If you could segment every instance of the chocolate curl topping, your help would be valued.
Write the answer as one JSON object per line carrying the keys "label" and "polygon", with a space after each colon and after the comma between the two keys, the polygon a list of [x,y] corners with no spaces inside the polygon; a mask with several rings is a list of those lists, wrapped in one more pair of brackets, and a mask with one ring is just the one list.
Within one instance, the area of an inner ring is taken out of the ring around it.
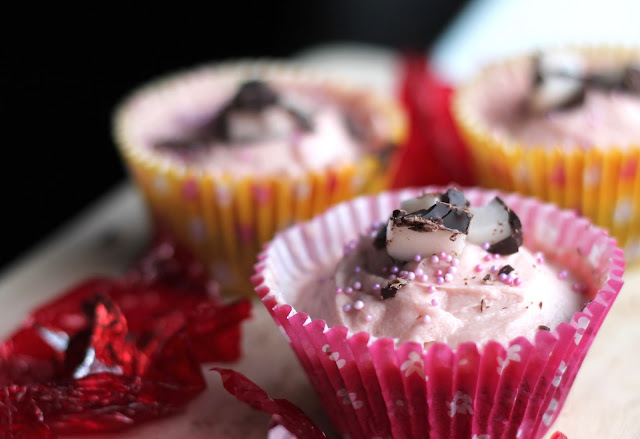
{"label": "chocolate curl topping", "polygon": [[487,251],[493,253],[504,255],[512,254],[518,252],[519,247],[523,244],[523,238],[522,225],[520,220],[516,213],[507,206],[498,196],[494,198],[503,205],[508,214],[508,221],[511,231],[511,235],[504,239],[491,245]]}
{"label": "chocolate curl topping", "polygon": [[410,282],[409,280],[402,278],[397,278],[392,281],[385,287],[381,289],[381,297],[383,300],[394,297],[399,290]]}

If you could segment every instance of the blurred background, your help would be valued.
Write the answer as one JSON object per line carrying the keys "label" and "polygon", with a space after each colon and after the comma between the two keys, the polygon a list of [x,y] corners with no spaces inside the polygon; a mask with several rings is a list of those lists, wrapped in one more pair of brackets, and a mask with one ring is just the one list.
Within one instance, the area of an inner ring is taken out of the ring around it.
{"label": "blurred background", "polygon": [[463,79],[485,60],[535,46],[572,42],[640,43],[640,3],[633,0],[584,0],[578,3],[570,0],[454,0],[435,2],[420,0],[352,0],[340,2],[283,0],[278,2],[214,3],[200,9],[173,4],[163,9],[158,3],[148,9],[115,7],[65,10],[59,5],[50,10],[27,5],[20,11],[9,10],[3,15],[0,107],[2,116],[4,165],[0,178],[2,193],[2,224],[5,235],[0,246],[0,270],[23,254],[127,177],[111,137],[111,115],[118,102],[136,87],[157,76],[206,62],[245,57],[292,57],[318,46],[335,43],[362,43],[394,53],[410,52],[429,53],[437,70],[453,82]]}
{"label": "blurred background", "polygon": [[311,46],[334,41],[363,42],[393,49],[425,51],[466,4],[467,0],[453,0],[435,3],[418,0],[391,1],[351,0],[347,2],[299,1],[287,0],[275,2],[254,2],[177,11],[173,9],[140,11],[119,10],[113,11],[23,11],[22,15],[6,15],[4,20],[17,20],[21,26],[4,39],[0,74],[2,115],[2,126],[5,133],[4,154],[4,171],[0,173],[2,188],[2,229],[6,233],[0,248],[0,269],[13,260],[91,204],[126,176],[112,141],[110,119],[114,106],[133,88],[158,75],[205,62],[238,57],[288,57]]}

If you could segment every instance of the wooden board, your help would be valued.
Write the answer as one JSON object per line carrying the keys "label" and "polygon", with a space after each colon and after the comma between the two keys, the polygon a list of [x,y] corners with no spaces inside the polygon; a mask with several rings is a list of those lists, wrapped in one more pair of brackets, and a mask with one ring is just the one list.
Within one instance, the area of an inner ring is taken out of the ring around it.
{"label": "wooden board", "polygon": [[[148,243],[149,232],[144,209],[136,191],[126,182],[106,195],[102,200],[57,234],[0,275],[0,336],[4,337],[23,319],[30,309],[70,285],[92,274],[118,275],[139,256]],[[625,285],[595,341],[576,380],[566,404],[551,430],[561,430],[571,439],[594,438],[640,438],[640,375],[637,371],[637,360],[640,349],[640,268],[625,272]],[[243,343],[244,357],[236,363],[222,365],[242,372],[265,388],[272,396],[286,398],[298,405],[325,430],[329,429],[328,421],[308,381],[284,339],[261,304],[254,303],[254,316],[244,327]],[[265,438],[268,418],[238,402],[221,388],[219,374],[208,371],[214,364],[204,367],[209,386],[205,392],[189,405],[185,413],[172,418],[148,424],[120,435],[90,436],[94,438],[151,438],[184,437],[208,439]]]}

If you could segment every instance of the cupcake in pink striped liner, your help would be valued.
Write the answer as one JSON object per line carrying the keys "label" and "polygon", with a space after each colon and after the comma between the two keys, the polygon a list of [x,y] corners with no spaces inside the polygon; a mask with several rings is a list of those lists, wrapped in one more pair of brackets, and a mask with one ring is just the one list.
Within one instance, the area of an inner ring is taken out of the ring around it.
{"label": "cupcake in pink striped liner", "polygon": [[588,220],[535,199],[480,189],[424,188],[386,192],[341,203],[321,215],[278,234],[261,252],[253,280],[258,294],[299,359],[340,437],[348,438],[464,438],[483,439],[543,437],[559,413],[585,355],[623,284],[624,261],[621,250],[605,230],[592,226]]}

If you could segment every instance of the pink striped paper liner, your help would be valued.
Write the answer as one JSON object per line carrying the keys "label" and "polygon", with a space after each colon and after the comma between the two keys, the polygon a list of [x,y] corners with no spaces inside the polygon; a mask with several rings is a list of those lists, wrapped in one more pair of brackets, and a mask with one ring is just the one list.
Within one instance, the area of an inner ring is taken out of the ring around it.
{"label": "pink striped paper liner", "polygon": [[337,432],[344,438],[411,438],[422,437],[459,439],[542,438],[560,411],[585,355],[621,288],[625,262],[621,250],[606,232],[573,213],[535,199],[474,188],[465,189],[465,194],[472,204],[486,203],[498,193],[520,217],[525,231],[525,245],[550,253],[560,253],[594,274],[596,294],[583,310],[575,313],[570,322],[562,323],[552,332],[538,331],[533,342],[521,336],[504,345],[492,341],[480,347],[471,342],[459,345],[455,350],[442,343],[433,344],[426,351],[417,343],[397,344],[390,338],[377,339],[365,333],[352,333],[343,326],[328,328],[324,320],[314,320],[290,306],[297,294],[305,294],[297,288],[308,275],[321,267],[331,268],[340,257],[344,244],[357,237],[371,222],[384,221],[401,200],[426,191],[440,191],[444,189],[429,187],[386,192],[375,196],[362,197],[337,205],[320,216],[279,233],[261,252],[252,280],[259,296],[286,337],[318,394]]}

